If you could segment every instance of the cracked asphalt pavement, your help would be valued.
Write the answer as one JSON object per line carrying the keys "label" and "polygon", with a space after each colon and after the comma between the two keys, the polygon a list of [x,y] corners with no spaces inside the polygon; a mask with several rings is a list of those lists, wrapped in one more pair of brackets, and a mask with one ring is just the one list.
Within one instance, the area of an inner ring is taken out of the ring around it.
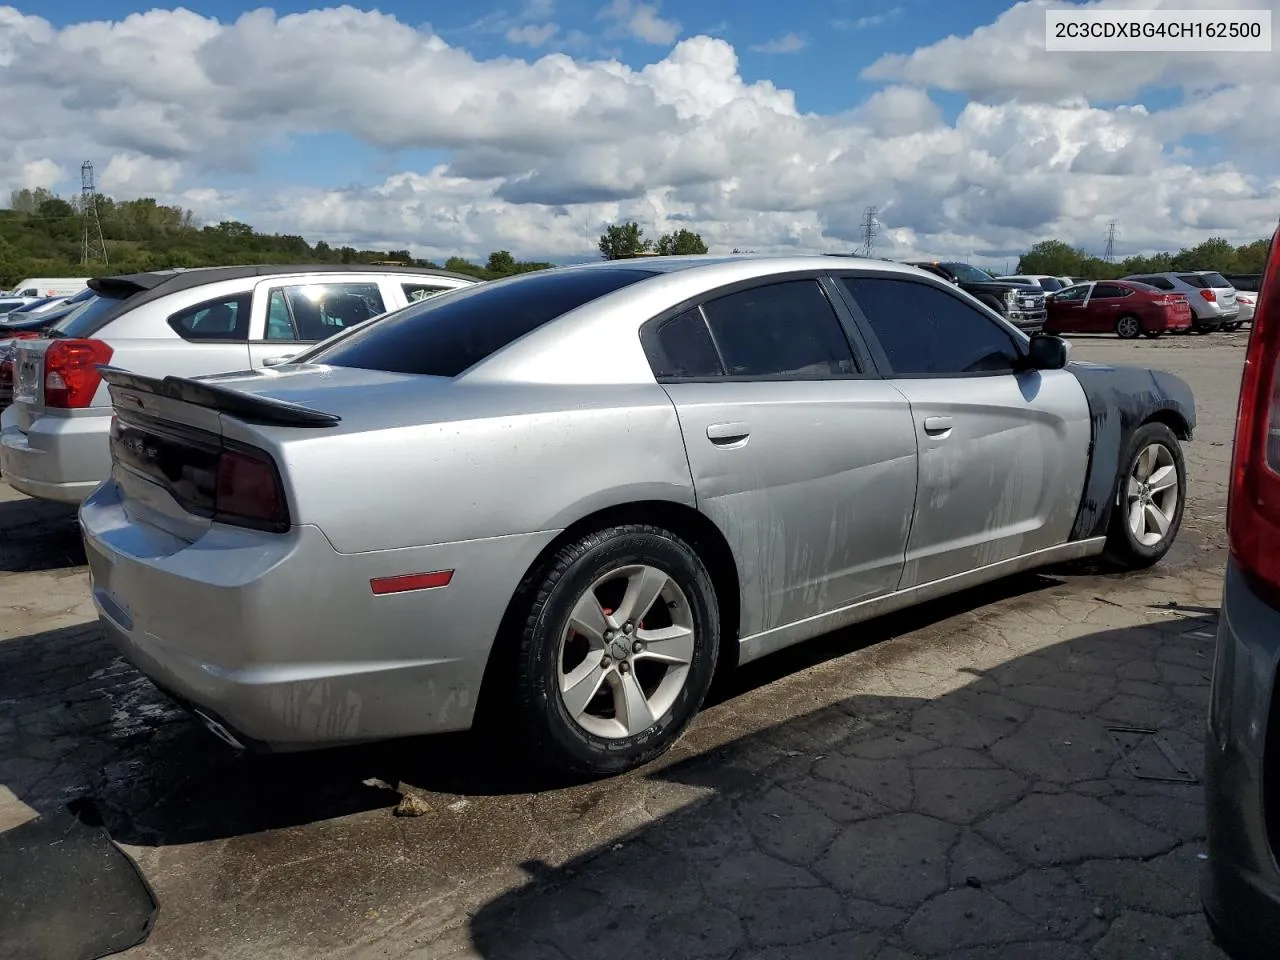
{"label": "cracked asphalt pavement", "polygon": [[[1198,775],[1225,542],[1223,524],[1232,427],[1246,333],[1133,342],[1077,337],[1075,357],[1158,366],[1187,378],[1197,396],[1200,427],[1188,446],[1189,499],[1180,540],[1164,563],[1145,573],[1112,577],[1080,566],[1021,576],[825,637],[743,668],[667,758],[635,775],[570,788],[542,781],[495,744],[461,736],[312,754],[263,757],[237,756],[166,703],[100,636],[94,620],[73,512],[22,498],[0,483],[0,832],[36,816],[97,816],[139,864],[162,902],[156,929],[128,958],[420,958],[424,960],[589,960],[600,956],[737,960],[1217,958],[1196,899],[1204,836]],[[405,795],[414,798],[418,817],[392,814]]]}

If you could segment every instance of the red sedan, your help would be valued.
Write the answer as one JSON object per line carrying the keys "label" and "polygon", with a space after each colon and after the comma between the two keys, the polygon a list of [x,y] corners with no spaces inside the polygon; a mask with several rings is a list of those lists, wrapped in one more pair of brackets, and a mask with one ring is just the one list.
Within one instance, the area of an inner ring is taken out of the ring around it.
{"label": "red sedan", "polygon": [[1188,299],[1183,294],[1171,294],[1144,283],[1118,280],[1080,283],[1052,294],[1047,298],[1047,317],[1044,329],[1046,333],[1113,333],[1124,339],[1133,339],[1142,334],[1153,339],[1167,332],[1179,332],[1191,329],[1192,315]]}

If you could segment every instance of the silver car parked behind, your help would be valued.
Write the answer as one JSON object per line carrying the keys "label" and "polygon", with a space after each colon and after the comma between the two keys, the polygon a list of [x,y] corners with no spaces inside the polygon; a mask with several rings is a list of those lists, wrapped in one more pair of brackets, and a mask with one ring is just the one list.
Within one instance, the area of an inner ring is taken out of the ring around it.
{"label": "silver car parked behind", "polygon": [[188,381],[105,371],[114,404],[113,475],[80,508],[96,604],[107,631],[139,667],[231,742],[292,748],[468,728],[479,716],[506,716],[505,738],[523,737],[541,760],[585,775],[618,772],[658,756],[692,720],[718,666],[748,661],[847,624],[1028,568],[1105,552],[1128,568],[1157,562],[1177,535],[1186,496],[1181,442],[1195,427],[1194,399],[1182,380],[1156,371],[1067,364],[1068,344],[1053,336],[1028,337],[953,285],[914,267],[869,260],[675,257],[558,268],[449,293],[363,325],[279,368]]}
{"label": "silver car parked behind", "polygon": [[1205,333],[1220,329],[1233,330],[1239,327],[1241,322],[1238,318],[1240,308],[1236,301],[1236,291],[1220,273],[1209,271],[1186,271],[1151,274],[1131,275],[1121,279],[1145,283],[1162,290],[1180,293],[1186,296],[1191,307],[1193,316],[1192,329],[1198,333]]}
{"label": "silver car parked behind", "polygon": [[112,414],[108,392],[97,373],[97,365],[110,364],[148,375],[194,376],[269,366],[370,317],[401,307],[422,295],[474,284],[476,279],[436,270],[368,265],[320,265],[288,266],[254,265],[164,271],[94,279],[89,283],[97,296],[73,317],[62,322],[46,337],[15,342],[12,362],[12,404],[0,416],[0,471],[12,487],[33,497],[77,504],[110,473],[109,428]]}

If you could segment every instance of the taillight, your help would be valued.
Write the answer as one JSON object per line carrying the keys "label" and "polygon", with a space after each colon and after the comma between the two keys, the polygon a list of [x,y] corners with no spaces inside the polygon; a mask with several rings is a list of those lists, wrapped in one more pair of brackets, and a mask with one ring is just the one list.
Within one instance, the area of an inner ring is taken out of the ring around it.
{"label": "taillight", "polygon": [[103,341],[88,339],[61,339],[53,341],[44,356],[44,403],[47,408],[84,408],[89,407],[101,381],[96,365],[109,363],[113,353],[112,348]]}
{"label": "taillight", "polygon": [[213,519],[219,522],[282,533],[289,528],[289,519],[280,477],[273,462],[264,456],[236,449],[222,450],[218,460],[215,502]]}
{"label": "taillight", "polygon": [[1202,289],[1199,291],[1203,299],[1209,302],[1216,302],[1216,292],[1210,289]]}
{"label": "taillight", "polygon": [[1265,279],[1261,289],[1246,354],[1237,419],[1227,517],[1229,548],[1237,563],[1252,579],[1280,593],[1280,389],[1280,253],[1280,229],[1270,243]]}
{"label": "taillight", "polygon": [[0,360],[0,385],[12,389],[14,379],[13,372],[13,362],[11,358]]}

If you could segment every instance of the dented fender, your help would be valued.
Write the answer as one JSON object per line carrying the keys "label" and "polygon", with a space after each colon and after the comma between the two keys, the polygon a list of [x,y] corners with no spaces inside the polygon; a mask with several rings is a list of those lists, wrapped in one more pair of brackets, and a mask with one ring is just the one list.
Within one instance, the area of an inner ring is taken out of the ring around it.
{"label": "dented fender", "polygon": [[1141,425],[1154,419],[1168,422],[1181,440],[1191,440],[1196,424],[1194,393],[1184,380],[1168,372],[1146,368],[1072,361],[1066,367],[1080,382],[1090,408],[1091,430],[1090,459],[1084,490],[1071,535],[1072,541],[1106,535],[1117,493],[1120,465],[1134,433]]}

